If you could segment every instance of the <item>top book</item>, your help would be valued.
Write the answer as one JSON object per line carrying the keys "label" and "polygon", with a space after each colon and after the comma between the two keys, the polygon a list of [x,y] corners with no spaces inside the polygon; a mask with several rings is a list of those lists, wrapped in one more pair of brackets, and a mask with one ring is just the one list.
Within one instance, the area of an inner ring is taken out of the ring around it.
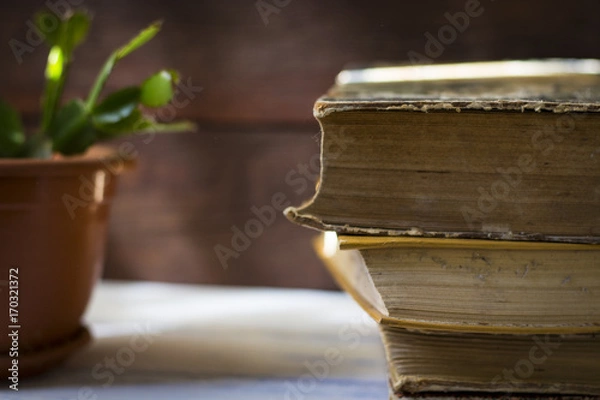
{"label": "top book", "polygon": [[543,60],[486,62],[416,66],[388,66],[341,71],[335,86],[315,104],[314,113],[322,128],[321,175],[315,196],[303,206],[285,210],[288,218],[303,225],[345,234],[504,239],[581,243],[600,243],[600,60]]}

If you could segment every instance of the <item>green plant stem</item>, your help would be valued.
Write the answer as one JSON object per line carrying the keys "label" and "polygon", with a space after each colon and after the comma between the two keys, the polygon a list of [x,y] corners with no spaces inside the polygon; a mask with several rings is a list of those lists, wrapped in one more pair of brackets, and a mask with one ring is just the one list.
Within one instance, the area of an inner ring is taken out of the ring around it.
{"label": "green plant stem", "polygon": [[111,72],[115,65],[117,60],[117,54],[112,54],[107,60],[103,66],[99,74],[96,79],[87,99],[86,104],[87,110],[92,110],[95,105],[102,90]]}
{"label": "green plant stem", "polygon": [[196,131],[196,126],[193,122],[189,121],[181,121],[177,122],[165,124],[158,123],[148,127],[137,130],[135,130],[139,133],[170,133],[185,132]]}

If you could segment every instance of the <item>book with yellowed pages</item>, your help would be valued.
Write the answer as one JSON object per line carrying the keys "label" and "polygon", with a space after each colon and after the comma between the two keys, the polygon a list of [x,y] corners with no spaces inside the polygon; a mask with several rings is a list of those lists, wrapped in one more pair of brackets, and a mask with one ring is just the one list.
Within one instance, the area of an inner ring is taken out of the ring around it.
{"label": "book with yellowed pages", "polygon": [[467,333],[425,333],[380,326],[389,367],[390,386],[395,395],[401,396],[407,393],[464,392],[478,393],[485,392],[521,394],[600,395],[600,384],[598,380],[600,365],[600,340],[593,335],[498,335]]}
{"label": "book with yellowed pages", "polygon": [[285,214],[294,223],[324,231],[324,242],[316,246],[336,281],[379,323],[389,366],[391,397],[461,398],[461,394],[497,397],[515,393],[519,399],[529,396],[600,395],[600,60],[549,59],[412,66],[387,66],[341,71],[333,88],[315,103],[314,114],[322,128],[320,180],[314,197],[303,205],[286,209]]}
{"label": "book with yellowed pages", "polygon": [[384,324],[411,329],[525,334],[548,333],[564,334],[577,333],[600,333],[600,245],[594,245],[480,240],[385,237],[340,236],[338,240],[341,249],[336,256],[340,261],[329,269],[345,289],[359,297],[376,320]]}
{"label": "book with yellowed pages", "polygon": [[[337,238],[334,232],[328,232],[314,244],[335,280],[379,323],[390,370],[390,384],[395,394],[450,392],[480,392],[600,395],[600,328],[599,319],[600,265],[588,266],[584,260],[590,256],[600,261],[600,250],[580,250],[581,245],[568,245],[564,248],[542,250],[536,243],[518,243],[513,250],[509,244],[503,251],[489,241],[434,239],[418,241],[412,238],[344,237]],[[568,260],[574,261],[567,268],[558,264]],[[570,277],[562,276],[568,269]],[[542,244],[555,247],[564,245]]]}
{"label": "book with yellowed pages", "polygon": [[345,234],[471,238],[591,243],[600,243],[600,60],[544,60],[378,67],[341,71],[335,86],[315,103],[314,114],[323,129],[320,184],[314,197],[304,205],[286,210],[288,218],[303,225]]}

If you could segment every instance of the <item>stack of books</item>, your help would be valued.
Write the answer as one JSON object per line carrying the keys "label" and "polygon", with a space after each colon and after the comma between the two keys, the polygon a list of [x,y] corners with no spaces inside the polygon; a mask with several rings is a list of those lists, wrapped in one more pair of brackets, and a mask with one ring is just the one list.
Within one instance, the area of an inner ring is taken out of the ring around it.
{"label": "stack of books", "polygon": [[388,360],[391,392],[396,396],[451,393],[498,394],[600,395],[600,61],[551,59],[416,66],[387,66],[341,71],[333,88],[315,103],[314,113],[322,128],[321,175],[315,196],[302,206],[285,210],[290,221],[326,232],[317,247],[336,281],[379,323]]}

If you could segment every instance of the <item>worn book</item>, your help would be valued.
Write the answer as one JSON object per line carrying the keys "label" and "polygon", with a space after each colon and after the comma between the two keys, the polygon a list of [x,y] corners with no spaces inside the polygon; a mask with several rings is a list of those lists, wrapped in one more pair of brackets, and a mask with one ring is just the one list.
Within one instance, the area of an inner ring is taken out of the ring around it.
{"label": "worn book", "polygon": [[381,326],[382,337],[388,362],[391,387],[396,395],[411,393],[461,392],[482,393],[543,394],[600,395],[600,337],[591,334],[567,335],[499,335],[468,333],[428,333]]}
{"label": "worn book", "polygon": [[321,177],[315,196],[303,206],[288,209],[285,214],[295,222],[316,228],[346,234],[488,239],[582,243],[600,243],[600,60],[554,60],[512,61],[369,68],[343,71],[338,76],[336,85],[314,105],[314,114],[322,128]]}
{"label": "worn book", "polygon": [[438,331],[522,334],[552,334],[600,333],[600,245],[581,244],[432,238],[339,236],[329,231],[324,249],[318,250],[335,279],[379,323],[400,328]]}
{"label": "worn book", "polygon": [[329,232],[315,242],[315,247],[339,285],[353,296],[358,303],[379,323],[389,367],[390,383],[395,395],[457,393],[497,393],[530,394],[577,394],[600,395],[600,348],[599,299],[595,292],[600,292],[600,264],[588,265],[590,258],[600,259],[600,250],[580,249],[583,245],[536,244],[519,242],[499,249],[494,241],[468,240],[364,237],[336,237],[335,233]]}

